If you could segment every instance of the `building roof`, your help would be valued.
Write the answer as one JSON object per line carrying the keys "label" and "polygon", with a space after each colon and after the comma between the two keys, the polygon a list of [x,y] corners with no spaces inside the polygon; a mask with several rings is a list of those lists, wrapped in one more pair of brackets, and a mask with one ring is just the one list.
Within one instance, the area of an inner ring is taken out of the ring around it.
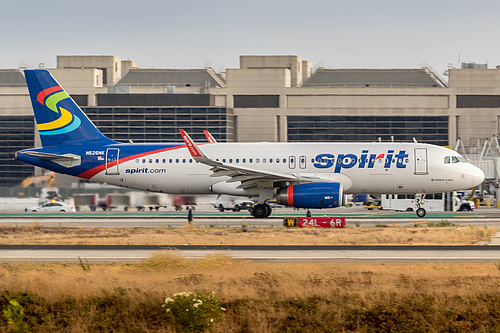
{"label": "building roof", "polygon": [[365,86],[368,87],[443,87],[447,84],[428,68],[408,69],[332,69],[318,68],[311,76],[311,77],[304,82],[303,86],[355,87]]}
{"label": "building roof", "polygon": [[11,87],[26,86],[26,82],[24,77],[20,70],[18,69],[0,69],[0,87]]}
{"label": "building roof", "polygon": [[225,87],[225,83],[223,79],[211,68],[206,68],[202,69],[132,69],[115,85],[120,86],[191,86],[214,87]]}

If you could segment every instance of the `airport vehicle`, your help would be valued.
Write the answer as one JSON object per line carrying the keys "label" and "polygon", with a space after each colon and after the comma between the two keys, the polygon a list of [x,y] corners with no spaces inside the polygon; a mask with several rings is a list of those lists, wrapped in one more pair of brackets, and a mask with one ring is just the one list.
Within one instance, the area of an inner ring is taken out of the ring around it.
{"label": "airport vehicle", "polygon": [[385,209],[403,211],[413,211],[417,209],[418,204],[428,211],[472,211],[475,207],[475,202],[459,198],[456,192],[447,192],[445,193],[441,193],[427,194],[424,196],[420,194],[415,195],[413,194],[383,194],[381,197],[381,209]]}
{"label": "airport vehicle", "polygon": [[241,210],[251,210],[253,206],[253,202],[249,200],[246,200],[242,198],[234,197],[220,196],[222,197],[218,198],[214,204],[214,207],[218,209],[219,211],[224,212],[224,210],[232,210],[236,212],[240,211]]}
{"label": "airport vehicle", "polygon": [[74,206],[66,204],[66,203],[53,200],[43,204],[40,206],[34,207],[30,207],[25,209],[26,212],[75,212],[76,210]]}
{"label": "airport vehicle", "polygon": [[[258,203],[252,208],[252,216],[259,218],[269,217],[272,209],[265,201],[275,197],[278,204],[310,209],[332,208],[343,205],[345,193],[426,193],[445,192],[474,187],[484,181],[484,173],[453,150],[428,144],[412,143],[220,143],[211,141],[198,146],[183,129],[179,129],[185,143],[119,143],[104,136],[56,81],[47,70],[24,70],[25,75],[41,141],[42,147],[17,151],[15,157],[20,161],[64,174],[128,188],[171,194],[223,194],[258,198]],[[425,208],[418,207],[417,216],[425,216]]]}
{"label": "airport vehicle", "polygon": [[53,187],[54,181],[55,183],[55,178],[56,176],[54,172],[50,172],[48,173],[40,176],[36,176],[28,177],[23,180],[21,184],[22,187],[25,188],[29,186],[35,186],[33,185],[43,184],[44,187],[49,188]]}
{"label": "airport vehicle", "polygon": [[369,210],[373,210],[375,209],[382,210],[383,208],[381,204],[380,200],[376,201],[367,202],[363,207]]}

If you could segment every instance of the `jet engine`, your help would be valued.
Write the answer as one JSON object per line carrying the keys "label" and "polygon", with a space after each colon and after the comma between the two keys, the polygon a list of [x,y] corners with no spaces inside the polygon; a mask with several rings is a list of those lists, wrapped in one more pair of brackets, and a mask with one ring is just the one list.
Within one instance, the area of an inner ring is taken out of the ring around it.
{"label": "jet engine", "polygon": [[323,182],[318,182],[316,183],[309,183],[291,186],[279,189],[276,196],[277,203],[300,208],[332,208],[342,206],[343,202],[343,187],[341,183]]}

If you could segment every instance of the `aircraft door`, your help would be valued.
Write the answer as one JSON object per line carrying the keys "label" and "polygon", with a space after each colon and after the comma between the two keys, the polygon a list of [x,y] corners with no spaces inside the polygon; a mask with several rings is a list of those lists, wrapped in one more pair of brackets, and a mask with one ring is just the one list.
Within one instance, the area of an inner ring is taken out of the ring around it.
{"label": "aircraft door", "polygon": [[119,149],[117,148],[108,148],[106,151],[106,175],[119,175],[119,163],[118,165],[119,157]]}
{"label": "aircraft door", "polygon": [[427,149],[425,148],[415,148],[414,150],[415,164],[415,175],[427,175],[428,173]]}

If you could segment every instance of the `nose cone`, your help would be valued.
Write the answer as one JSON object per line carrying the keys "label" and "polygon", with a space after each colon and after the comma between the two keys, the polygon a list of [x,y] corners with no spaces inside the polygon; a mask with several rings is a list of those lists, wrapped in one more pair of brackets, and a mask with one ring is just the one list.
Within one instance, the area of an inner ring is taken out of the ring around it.
{"label": "nose cone", "polygon": [[473,183],[472,187],[478,186],[484,181],[485,177],[485,175],[483,171],[479,168],[475,166],[473,166],[472,175],[472,183]]}

